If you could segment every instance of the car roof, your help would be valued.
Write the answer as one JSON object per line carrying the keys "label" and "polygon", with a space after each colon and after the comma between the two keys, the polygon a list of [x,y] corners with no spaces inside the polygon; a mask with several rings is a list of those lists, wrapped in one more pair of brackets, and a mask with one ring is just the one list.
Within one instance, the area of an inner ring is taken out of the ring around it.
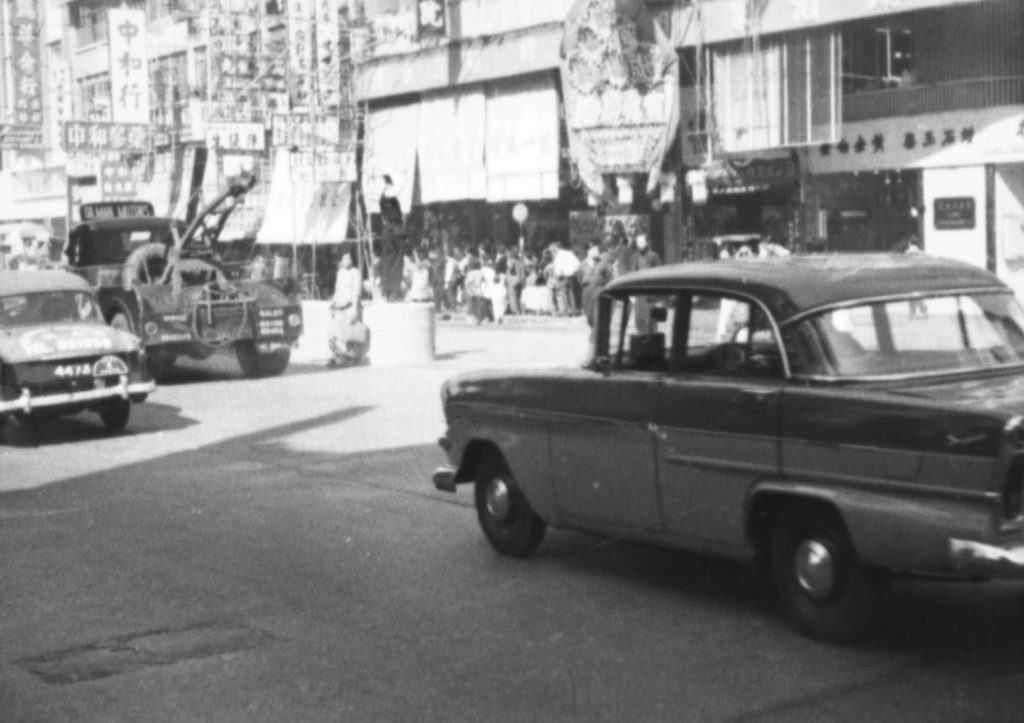
{"label": "car roof", "polygon": [[6,295],[50,291],[91,291],[91,287],[82,277],[66,271],[53,269],[49,270],[0,271],[0,296]]}
{"label": "car roof", "polygon": [[620,292],[690,288],[712,289],[753,297],[763,303],[778,321],[782,322],[816,309],[872,298],[917,293],[929,294],[952,290],[1008,289],[995,275],[973,265],[923,254],[837,254],[735,259],[683,263],[644,270],[625,275],[606,286],[606,292]]}

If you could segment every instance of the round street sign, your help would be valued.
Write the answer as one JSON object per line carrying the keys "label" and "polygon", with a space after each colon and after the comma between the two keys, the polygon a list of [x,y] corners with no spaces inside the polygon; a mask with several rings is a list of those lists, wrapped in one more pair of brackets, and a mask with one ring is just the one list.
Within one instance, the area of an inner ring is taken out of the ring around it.
{"label": "round street sign", "polygon": [[515,221],[520,224],[524,223],[527,219],[529,214],[528,207],[523,203],[517,203],[512,210],[512,216]]}

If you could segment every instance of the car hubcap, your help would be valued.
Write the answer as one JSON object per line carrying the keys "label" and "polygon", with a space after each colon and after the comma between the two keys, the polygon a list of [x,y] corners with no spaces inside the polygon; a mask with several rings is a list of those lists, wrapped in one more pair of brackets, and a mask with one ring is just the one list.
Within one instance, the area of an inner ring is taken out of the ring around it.
{"label": "car hubcap", "polygon": [[487,509],[489,514],[498,521],[505,521],[509,513],[509,489],[505,482],[499,478],[496,478],[491,481],[487,491]]}
{"label": "car hubcap", "polygon": [[802,590],[811,597],[819,600],[825,598],[833,591],[836,581],[835,560],[829,548],[821,542],[816,540],[805,540],[798,546],[795,556],[795,568],[796,578]]}

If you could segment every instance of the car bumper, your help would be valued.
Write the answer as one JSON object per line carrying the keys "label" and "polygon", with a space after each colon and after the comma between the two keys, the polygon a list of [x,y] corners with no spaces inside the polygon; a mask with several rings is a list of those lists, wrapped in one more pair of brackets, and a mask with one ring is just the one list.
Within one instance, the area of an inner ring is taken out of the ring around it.
{"label": "car bumper", "polygon": [[1024,544],[1020,543],[999,545],[950,538],[949,545],[950,558],[955,572],[999,579],[1024,579]]}
{"label": "car bumper", "polygon": [[116,398],[128,399],[135,396],[149,394],[157,388],[154,381],[129,383],[127,376],[122,376],[116,385],[86,391],[50,394],[43,396],[33,396],[26,388],[18,399],[0,402],[0,413],[30,413],[35,409],[70,406]]}
{"label": "car bumper", "polygon": [[443,465],[436,470],[432,476],[432,482],[437,490],[455,493],[456,489],[455,478],[456,470],[452,467],[448,465]]}

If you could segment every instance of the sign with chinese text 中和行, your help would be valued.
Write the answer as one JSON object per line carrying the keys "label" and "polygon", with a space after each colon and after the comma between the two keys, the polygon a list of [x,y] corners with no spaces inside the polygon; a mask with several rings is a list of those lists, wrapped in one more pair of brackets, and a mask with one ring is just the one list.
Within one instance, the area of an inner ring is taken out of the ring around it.
{"label": "sign with chinese text \u4e2d\u548c\u884c", "polygon": [[69,152],[102,152],[111,151],[115,152],[148,153],[151,145],[151,130],[149,124],[81,121],[64,122],[63,129],[63,149]]}
{"label": "sign with chinese text \u4e2d\u548c\u884c", "polygon": [[974,197],[949,197],[945,198],[935,198],[934,203],[934,227],[938,230],[951,230],[972,229],[976,227],[976,205]]}
{"label": "sign with chinese text \u4e2d\u548c\u884c", "polygon": [[41,127],[43,122],[42,98],[43,96],[38,4],[36,0],[14,0],[11,24],[12,35],[10,48],[11,56],[13,88],[12,105],[12,120],[16,126]]}
{"label": "sign with chinese text \u4e2d\u548c\u884c", "polygon": [[126,123],[148,123],[150,119],[149,85],[145,11],[122,8],[108,10],[112,117],[114,121]]}

